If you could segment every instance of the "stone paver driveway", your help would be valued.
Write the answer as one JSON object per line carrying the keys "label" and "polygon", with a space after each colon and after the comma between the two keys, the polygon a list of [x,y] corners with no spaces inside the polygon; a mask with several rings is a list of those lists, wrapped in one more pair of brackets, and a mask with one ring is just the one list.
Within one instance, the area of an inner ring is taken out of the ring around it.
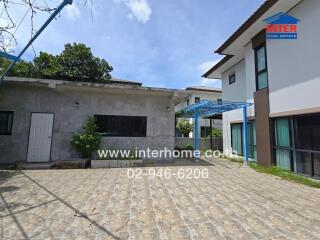
{"label": "stone paver driveway", "polygon": [[[0,200],[0,239],[175,239],[316,239],[320,239],[320,190],[281,180],[275,177],[257,173],[246,167],[216,159],[214,166],[170,167],[173,173],[182,168],[207,168],[210,176],[206,179],[179,179],[176,175],[168,179],[158,177],[150,178],[142,174],[142,178],[128,179],[127,169],[39,170],[18,172],[1,171]],[[150,168],[143,168],[144,174]]]}

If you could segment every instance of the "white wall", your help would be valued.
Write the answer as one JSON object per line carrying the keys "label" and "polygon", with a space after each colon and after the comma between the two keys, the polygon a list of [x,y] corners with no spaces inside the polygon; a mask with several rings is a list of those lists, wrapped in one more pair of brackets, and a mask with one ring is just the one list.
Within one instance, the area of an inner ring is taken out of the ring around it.
{"label": "white wall", "polygon": [[[320,30],[317,25],[320,19],[320,0],[305,0],[288,13],[301,20],[298,26],[298,40],[267,40],[267,50],[270,98],[270,112],[271,114],[310,108],[320,107],[320,96],[319,92],[320,86],[320,63],[319,59],[320,53]],[[253,102],[254,92],[256,91],[255,80],[255,70],[254,53],[251,42],[245,46],[245,57],[243,61],[237,64],[222,74],[222,82],[223,100]],[[231,136],[230,123],[235,122],[242,121],[242,109],[223,113],[224,151],[231,149]],[[229,85],[228,78],[232,72],[236,72],[236,83]],[[254,116],[254,107],[248,108],[248,116]]]}
{"label": "white wall", "polygon": [[[246,82],[245,65],[245,61],[244,59],[223,73],[222,74],[222,97],[224,101],[246,101]],[[236,82],[232,84],[229,85],[229,76],[233,74],[234,72],[236,77]]]}
{"label": "white wall", "polygon": [[320,107],[320,96],[319,92],[320,86],[320,49],[319,45],[320,41],[320,30],[319,26],[320,18],[320,0],[305,0],[288,13],[302,20],[298,25],[298,40],[267,40],[267,47],[269,83],[270,99],[270,108],[271,114],[316,107]]}
{"label": "white wall", "polygon": [[[245,58],[240,62],[226,71],[222,75],[222,87],[223,99],[224,101],[251,102],[253,103],[253,94],[255,90],[255,84],[254,53],[252,49],[251,43],[246,46],[245,53]],[[223,113],[223,142],[224,152],[231,152],[231,129],[230,124],[233,122],[241,122],[243,118],[243,109],[239,109]],[[229,84],[229,74],[236,73],[236,82],[230,85]],[[250,118],[255,115],[254,111],[254,107],[249,107],[247,113]]]}

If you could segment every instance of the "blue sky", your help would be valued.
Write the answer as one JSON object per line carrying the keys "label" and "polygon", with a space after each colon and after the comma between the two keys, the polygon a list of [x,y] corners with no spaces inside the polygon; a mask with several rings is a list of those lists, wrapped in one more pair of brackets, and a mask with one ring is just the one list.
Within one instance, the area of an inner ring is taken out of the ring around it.
{"label": "blue sky", "polygon": [[[84,6],[83,1],[74,0],[74,4],[62,11],[61,17],[54,21],[37,40],[34,46],[36,53],[44,51],[56,54],[62,50],[65,43],[72,42],[79,42],[84,43],[91,47],[94,54],[107,60],[114,68],[113,77],[129,80],[141,81],[146,86],[174,88],[184,88],[188,86],[203,85],[220,87],[220,80],[207,80],[200,78],[203,72],[222,57],[212,52],[228,37],[262,4],[263,0],[145,0],[107,0],[101,1],[93,0],[92,13],[89,4]],[[29,36],[30,27],[25,22],[26,26],[17,32],[20,48]],[[37,16],[36,25],[40,26],[47,16]],[[23,57],[29,59],[33,57],[34,53],[30,51]]]}

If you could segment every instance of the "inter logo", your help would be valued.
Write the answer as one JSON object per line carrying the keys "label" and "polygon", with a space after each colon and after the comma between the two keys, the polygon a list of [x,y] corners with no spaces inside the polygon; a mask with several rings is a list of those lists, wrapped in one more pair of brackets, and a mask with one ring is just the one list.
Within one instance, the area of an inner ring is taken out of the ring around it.
{"label": "inter logo", "polygon": [[282,12],[279,13],[268,18],[264,20],[268,25],[267,24],[266,31],[266,38],[269,39],[297,39],[298,35],[297,30],[298,24],[301,20]]}

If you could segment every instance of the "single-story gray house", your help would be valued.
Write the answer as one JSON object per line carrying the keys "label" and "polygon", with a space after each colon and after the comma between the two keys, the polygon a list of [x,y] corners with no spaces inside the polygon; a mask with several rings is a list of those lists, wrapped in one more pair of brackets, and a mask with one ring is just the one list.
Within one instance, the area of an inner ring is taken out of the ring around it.
{"label": "single-story gray house", "polygon": [[79,159],[79,155],[72,147],[70,142],[73,133],[81,131],[84,123],[89,116],[95,116],[98,120],[100,129],[107,134],[102,138],[101,149],[149,149],[160,150],[166,148],[174,150],[175,134],[175,105],[184,100],[188,95],[187,91],[170,89],[143,87],[141,83],[113,79],[107,84],[78,82],[55,80],[7,77],[0,87],[0,163],[27,162],[52,162],[60,160],[68,160]]}

